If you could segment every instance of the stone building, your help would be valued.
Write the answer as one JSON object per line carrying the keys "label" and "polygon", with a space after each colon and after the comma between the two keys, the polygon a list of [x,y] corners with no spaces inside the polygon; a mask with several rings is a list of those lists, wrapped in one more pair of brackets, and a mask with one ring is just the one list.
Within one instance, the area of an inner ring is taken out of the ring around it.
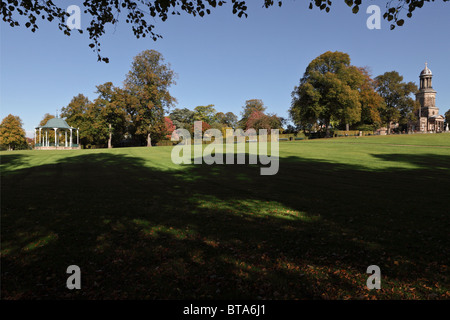
{"label": "stone building", "polygon": [[433,75],[426,62],[425,68],[420,74],[420,88],[416,95],[416,100],[420,102],[420,107],[416,115],[418,120],[414,123],[411,123],[410,130],[414,132],[444,132],[444,117],[439,114],[439,108],[435,105],[436,91],[432,87],[432,79]]}

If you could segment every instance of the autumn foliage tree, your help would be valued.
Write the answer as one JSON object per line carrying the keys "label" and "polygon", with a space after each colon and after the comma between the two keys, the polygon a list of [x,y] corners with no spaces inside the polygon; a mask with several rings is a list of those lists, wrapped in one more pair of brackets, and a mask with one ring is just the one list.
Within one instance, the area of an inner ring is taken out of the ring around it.
{"label": "autumn foliage tree", "polygon": [[23,124],[20,117],[10,114],[5,117],[2,121],[0,125],[0,144],[3,148],[7,148],[9,150],[22,149],[27,147],[27,141],[25,135],[25,131],[23,128]]}
{"label": "autumn foliage tree", "polygon": [[142,137],[146,139],[148,148],[151,146],[151,133],[155,134],[164,122],[164,116],[170,107],[174,105],[176,99],[172,97],[169,91],[169,87],[175,83],[175,74],[169,64],[165,64],[162,54],[154,50],[146,50],[136,56],[133,60],[131,69],[126,77],[124,89],[132,98],[127,106],[127,111],[130,116],[130,120],[133,124],[134,134]]}
{"label": "autumn foliage tree", "polygon": [[164,64],[164,60],[161,54],[153,50],[147,50],[135,57],[130,71],[127,75],[123,88],[115,87],[112,82],[107,82],[96,87],[97,98],[92,102],[82,94],[75,96],[67,106],[62,108],[61,117],[65,118],[69,125],[80,129],[80,139],[82,144],[86,146],[107,144],[110,149],[114,141],[117,142],[125,137],[132,139],[134,143],[140,144],[145,141],[151,147],[151,134],[158,139],[164,138],[166,130],[164,115],[176,101],[170,94],[168,89],[174,82],[175,74],[168,64]]}
{"label": "autumn foliage tree", "polygon": [[41,121],[40,120],[39,126],[43,126],[51,119],[55,118],[55,116],[51,114],[47,113],[46,113]]}
{"label": "autumn foliage tree", "polygon": [[269,115],[267,115],[261,111],[260,111],[254,110],[256,111],[253,111],[251,115],[250,115],[246,124],[246,130],[251,129],[255,129],[258,133],[258,130],[263,129],[269,130],[268,131],[269,135],[271,129],[280,129],[282,125],[282,122],[280,118],[273,114]]}
{"label": "autumn foliage tree", "polygon": [[[207,123],[203,121],[201,121],[201,130],[202,134],[207,130],[211,129],[211,126]],[[194,131],[195,129],[195,123],[191,128],[192,132],[196,132]]]}
{"label": "autumn foliage tree", "polygon": [[241,114],[241,118],[238,123],[239,127],[243,128],[244,129],[248,127],[247,123],[251,115],[255,112],[259,112],[264,113],[267,108],[264,105],[263,101],[260,99],[251,99],[245,101],[245,105],[243,106]]}
{"label": "autumn foliage tree", "polygon": [[80,142],[85,145],[88,143],[88,137],[92,130],[91,122],[87,117],[87,113],[89,108],[92,103],[87,97],[82,94],[78,94],[77,96],[73,97],[69,104],[61,109],[61,113],[60,116],[65,119],[68,124],[73,127],[79,128],[80,138]]}
{"label": "autumn foliage tree", "polygon": [[165,126],[164,131],[165,136],[167,139],[171,139],[171,136],[174,130],[175,132],[176,128],[171,119],[169,118],[171,117],[165,117],[165,123],[164,121]]}
{"label": "autumn foliage tree", "polygon": [[382,123],[381,114],[385,108],[385,102],[383,98],[376,92],[377,85],[376,80],[372,79],[369,72],[367,68],[358,68],[363,75],[364,79],[361,85],[360,90],[361,114],[360,128],[371,128],[372,130],[380,127]]}
{"label": "autumn foliage tree", "polygon": [[121,138],[125,132],[126,124],[126,115],[125,104],[123,99],[124,92],[120,88],[114,87],[111,82],[107,82],[107,83],[97,86],[97,91],[98,97],[94,102],[93,106],[99,109],[97,116],[93,121],[99,125],[98,135],[104,138],[107,137],[108,143],[108,148],[112,148],[113,136]]}
{"label": "autumn foliage tree", "polygon": [[[51,119],[55,118],[55,115],[53,115],[49,113],[45,113],[42,119],[39,124],[39,126],[43,126]],[[48,138],[50,142],[50,143],[54,143],[54,135],[49,135]]]}

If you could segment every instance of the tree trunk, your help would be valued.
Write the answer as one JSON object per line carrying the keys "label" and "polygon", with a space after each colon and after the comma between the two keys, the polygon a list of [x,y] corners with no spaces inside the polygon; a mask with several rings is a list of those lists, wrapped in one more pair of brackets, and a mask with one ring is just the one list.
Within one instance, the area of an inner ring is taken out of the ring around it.
{"label": "tree trunk", "polygon": [[109,135],[108,144],[108,148],[112,148],[112,133],[111,124],[109,124]]}
{"label": "tree trunk", "polygon": [[349,124],[347,122],[346,127],[346,131],[349,131]]}
{"label": "tree trunk", "polygon": [[329,120],[325,122],[326,128],[326,138],[330,137],[329,129],[329,125],[330,121]]}
{"label": "tree trunk", "polygon": [[151,147],[152,146],[151,143],[151,137],[150,133],[148,133],[147,138],[147,147]]}

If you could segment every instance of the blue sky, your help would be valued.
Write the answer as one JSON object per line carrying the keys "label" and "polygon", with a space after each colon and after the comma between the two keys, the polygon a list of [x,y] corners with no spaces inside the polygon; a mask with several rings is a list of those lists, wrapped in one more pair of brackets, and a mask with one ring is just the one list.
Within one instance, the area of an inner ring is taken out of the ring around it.
{"label": "blue sky", "polygon": [[[291,92],[298,83],[310,61],[326,51],[342,51],[349,54],[353,65],[370,67],[373,77],[394,69],[404,76],[404,80],[418,83],[418,77],[426,61],[434,74],[433,86],[437,93],[436,103],[443,115],[450,107],[450,18],[450,3],[437,2],[428,4],[415,12],[412,19],[407,19],[404,26],[391,31],[387,22],[382,19],[381,30],[368,30],[366,8],[371,4],[378,4],[383,9],[386,1],[365,1],[356,15],[343,3],[334,0],[331,12],[308,9],[309,1],[285,0],[282,7],[262,8],[262,1],[250,0],[248,4],[248,18],[239,18],[231,13],[231,4],[212,11],[212,15],[202,18],[185,15],[171,16],[164,23],[155,18],[156,31],[164,36],[156,42],[147,38],[135,39],[129,26],[123,21],[115,30],[110,28],[102,40],[102,53],[110,58],[110,64],[97,62],[96,54],[90,50],[87,33],[80,35],[76,33],[69,37],[62,34],[56,25],[42,21],[36,34],[24,28],[11,28],[1,21],[0,93],[1,119],[10,113],[20,116],[29,137],[33,136],[34,129],[46,113],[54,114],[69,103],[73,96],[82,93],[94,101],[96,86],[109,81],[120,87],[135,55],[146,49],[153,49],[160,52],[178,75],[177,84],[170,89],[179,102],[175,107],[192,109],[199,105],[214,104],[217,111],[240,113],[247,99],[262,99],[269,111],[287,118],[291,100]],[[81,15],[81,28],[87,27],[89,18]],[[67,5],[80,3],[80,1],[68,1]]]}

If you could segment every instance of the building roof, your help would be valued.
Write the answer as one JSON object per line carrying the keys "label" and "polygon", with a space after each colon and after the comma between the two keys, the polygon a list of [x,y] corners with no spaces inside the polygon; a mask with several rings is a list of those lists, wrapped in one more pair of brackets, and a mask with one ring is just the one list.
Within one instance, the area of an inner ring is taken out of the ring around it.
{"label": "building roof", "polygon": [[444,119],[445,118],[441,115],[431,115],[433,116],[429,116],[429,118]]}
{"label": "building roof", "polygon": [[52,128],[65,129],[75,129],[67,124],[67,123],[64,119],[60,118],[52,118],[51,120],[50,118],[44,126],[39,126],[36,128],[49,128],[54,129]]}
{"label": "building roof", "polygon": [[425,63],[425,69],[423,70],[422,71],[420,75],[422,76],[423,75],[432,75],[432,74],[431,70],[427,67],[427,63]]}

